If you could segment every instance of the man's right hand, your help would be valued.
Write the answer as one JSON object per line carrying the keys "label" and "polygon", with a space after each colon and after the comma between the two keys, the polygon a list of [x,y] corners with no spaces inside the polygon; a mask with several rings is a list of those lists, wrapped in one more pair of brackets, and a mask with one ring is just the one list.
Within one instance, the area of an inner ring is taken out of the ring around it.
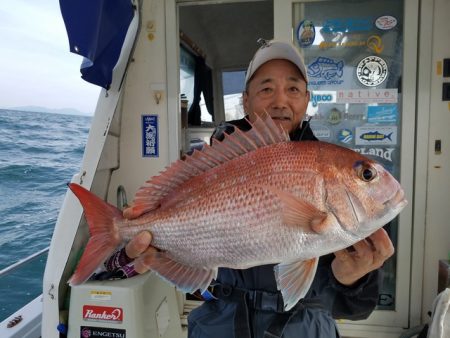
{"label": "man's right hand", "polygon": [[152,238],[152,234],[148,231],[143,231],[134,237],[129,241],[125,247],[125,251],[128,257],[134,260],[134,269],[137,273],[141,274],[147,272],[149,269],[145,262],[145,258],[146,254],[152,253],[158,250],[150,245]]}

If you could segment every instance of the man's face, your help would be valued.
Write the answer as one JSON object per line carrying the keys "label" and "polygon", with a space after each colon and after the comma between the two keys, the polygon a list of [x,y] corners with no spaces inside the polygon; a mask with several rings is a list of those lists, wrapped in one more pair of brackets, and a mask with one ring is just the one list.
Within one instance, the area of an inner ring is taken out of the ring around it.
{"label": "man's face", "polygon": [[243,94],[243,103],[245,111],[249,116],[250,121],[254,121],[257,115],[261,115],[266,111],[274,120],[277,125],[282,127],[290,133],[297,128],[304,117],[309,100],[309,93],[307,89],[306,83],[297,67],[289,61],[280,59],[276,59],[267,62],[257,69],[250,81],[248,86],[248,90]]}

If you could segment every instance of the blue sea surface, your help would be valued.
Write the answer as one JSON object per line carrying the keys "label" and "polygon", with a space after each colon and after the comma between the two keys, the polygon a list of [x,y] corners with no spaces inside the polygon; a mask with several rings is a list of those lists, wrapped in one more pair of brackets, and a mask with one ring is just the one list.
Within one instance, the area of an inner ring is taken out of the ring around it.
{"label": "blue sea surface", "polygon": [[[51,114],[47,113],[0,110],[0,195],[1,199],[0,208],[0,270],[49,246],[58,213],[67,189],[67,184],[79,170],[92,117],[84,116]],[[45,266],[46,255],[39,258],[4,277],[0,277],[0,321],[6,318],[18,309],[42,293],[42,279]]]}

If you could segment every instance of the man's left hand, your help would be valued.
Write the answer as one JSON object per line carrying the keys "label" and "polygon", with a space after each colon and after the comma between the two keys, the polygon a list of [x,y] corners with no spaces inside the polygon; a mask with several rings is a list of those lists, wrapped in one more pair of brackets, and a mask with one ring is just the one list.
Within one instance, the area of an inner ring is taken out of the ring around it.
{"label": "man's left hand", "polygon": [[335,258],[332,263],[332,270],[337,281],[344,285],[350,286],[359,280],[363,276],[372,271],[381,267],[386,260],[394,254],[394,247],[386,231],[382,228],[381,228],[365,239],[353,245],[354,250],[352,251],[345,249],[335,252]]}

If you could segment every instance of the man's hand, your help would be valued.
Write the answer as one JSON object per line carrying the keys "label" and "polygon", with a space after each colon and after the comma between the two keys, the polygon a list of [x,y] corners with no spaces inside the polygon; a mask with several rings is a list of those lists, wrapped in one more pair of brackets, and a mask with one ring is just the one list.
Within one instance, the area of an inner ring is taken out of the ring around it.
{"label": "man's hand", "polygon": [[149,267],[145,263],[144,257],[148,254],[158,250],[150,245],[152,238],[151,233],[147,231],[143,231],[137,235],[126,245],[125,250],[126,253],[129,258],[134,259],[134,269],[137,273],[141,274],[148,271]]}
{"label": "man's hand", "polygon": [[341,284],[349,286],[353,284],[366,274],[381,267],[386,260],[394,254],[394,248],[392,243],[385,230],[381,228],[367,238],[353,245],[355,251],[350,251],[345,249],[335,252],[335,258],[331,264],[333,273],[335,277]]}

